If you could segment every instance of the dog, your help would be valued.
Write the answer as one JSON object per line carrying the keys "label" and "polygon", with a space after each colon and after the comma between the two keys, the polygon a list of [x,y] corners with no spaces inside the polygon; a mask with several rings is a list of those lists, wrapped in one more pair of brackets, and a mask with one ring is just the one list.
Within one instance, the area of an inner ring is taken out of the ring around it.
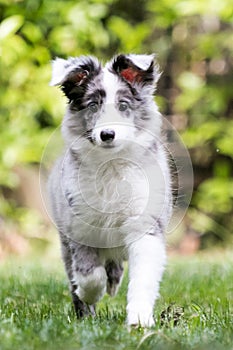
{"label": "dog", "polygon": [[123,261],[128,260],[129,278],[127,300],[127,325],[134,326],[150,327],[154,325],[153,309],[155,301],[159,294],[159,286],[166,263],[165,239],[164,234],[172,213],[172,202],[171,179],[166,148],[161,136],[162,117],[154,100],[154,92],[160,75],[154,55],[118,54],[104,65],[96,58],[91,56],[72,57],[67,59],[56,58],[52,63],[52,79],[50,85],[54,86],[59,85],[68,100],[67,110],[63,120],[61,129],[65,145],[63,155],[58,159],[51,172],[48,183],[48,187],[52,216],[60,236],[62,256],[69,281],[71,293],[76,314],[80,318],[95,313],[95,304],[108,292],[111,296],[115,295],[121,282],[123,274]]}

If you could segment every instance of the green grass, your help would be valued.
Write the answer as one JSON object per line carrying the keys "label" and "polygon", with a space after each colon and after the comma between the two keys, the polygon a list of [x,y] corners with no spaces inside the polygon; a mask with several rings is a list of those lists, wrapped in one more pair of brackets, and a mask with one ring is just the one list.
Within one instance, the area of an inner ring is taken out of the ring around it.
{"label": "green grass", "polygon": [[127,280],[126,275],[119,296],[112,299],[107,296],[99,303],[97,317],[77,321],[73,312],[65,276],[61,263],[52,262],[50,267],[35,263],[12,261],[0,266],[0,350],[17,349],[23,350],[50,349],[63,350],[81,349],[85,350],[98,349],[157,349],[161,350],[170,349],[204,349],[233,349],[233,259],[229,256],[222,254],[211,259],[204,257],[170,259],[161,287],[161,297],[157,302],[155,310],[156,326],[151,330],[135,329],[129,331],[125,324],[125,311]]}

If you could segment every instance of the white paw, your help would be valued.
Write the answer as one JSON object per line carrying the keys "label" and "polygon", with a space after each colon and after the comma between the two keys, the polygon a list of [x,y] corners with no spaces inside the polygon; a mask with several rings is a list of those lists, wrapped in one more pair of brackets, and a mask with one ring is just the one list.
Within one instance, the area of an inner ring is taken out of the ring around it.
{"label": "white paw", "polygon": [[80,299],[88,304],[94,304],[102,298],[106,292],[107,276],[104,267],[100,266],[96,268],[95,267],[94,271],[86,276],[84,276],[81,274],[75,274],[75,278],[74,279],[78,286],[77,290],[75,292]]}
{"label": "white paw", "polygon": [[127,318],[127,322],[129,326],[134,326],[149,327],[147,328],[154,326],[155,322],[154,323],[153,313],[151,309],[152,308],[143,308],[139,309],[138,307],[133,308],[135,309],[127,308],[128,314]]}

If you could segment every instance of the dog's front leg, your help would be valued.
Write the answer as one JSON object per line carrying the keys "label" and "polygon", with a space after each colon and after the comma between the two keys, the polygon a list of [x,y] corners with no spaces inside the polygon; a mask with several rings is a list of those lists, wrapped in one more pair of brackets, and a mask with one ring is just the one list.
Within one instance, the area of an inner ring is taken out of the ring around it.
{"label": "dog's front leg", "polygon": [[129,283],[127,301],[127,319],[128,325],[133,325],[135,326],[140,325],[144,327],[150,327],[154,325],[153,310],[155,300],[159,294],[159,284],[161,280],[166,259],[165,246],[162,235],[161,234],[155,235],[146,234],[141,238],[130,244],[128,249],[129,257]]}
{"label": "dog's front leg", "polygon": [[107,279],[107,275],[104,267],[100,263],[97,249],[85,246],[79,244],[73,243],[72,250],[72,267],[73,281],[77,287],[75,293],[80,300],[90,305],[92,305],[102,298],[106,291]]}

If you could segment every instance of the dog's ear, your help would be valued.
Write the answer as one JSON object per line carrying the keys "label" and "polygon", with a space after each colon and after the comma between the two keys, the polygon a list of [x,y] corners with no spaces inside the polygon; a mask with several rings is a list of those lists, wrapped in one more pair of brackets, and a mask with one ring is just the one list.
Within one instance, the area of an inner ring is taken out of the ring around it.
{"label": "dog's ear", "polygon": [[144,86],[147,85],[155,85],[158,80],[160,76],[158,69],[158,65],[154,63],[155,55],[138,55],[134,54],[126,55],[120,54],[114,58],[112,65],[112,69],[124,80],[131,84],[140,84]]}
{"label": "dog's ear", "polygon": [[99,62],[95,57],[85,56],[70,58],[66,60],[60,58],[56,58],[52,63],[52,78],[50,84],[52,86],[57,85],[61,86],[62,90],[69,99],[70,101],[80,90],[84,91],[84,88],[90,80],[100,72],[101,66]]}

